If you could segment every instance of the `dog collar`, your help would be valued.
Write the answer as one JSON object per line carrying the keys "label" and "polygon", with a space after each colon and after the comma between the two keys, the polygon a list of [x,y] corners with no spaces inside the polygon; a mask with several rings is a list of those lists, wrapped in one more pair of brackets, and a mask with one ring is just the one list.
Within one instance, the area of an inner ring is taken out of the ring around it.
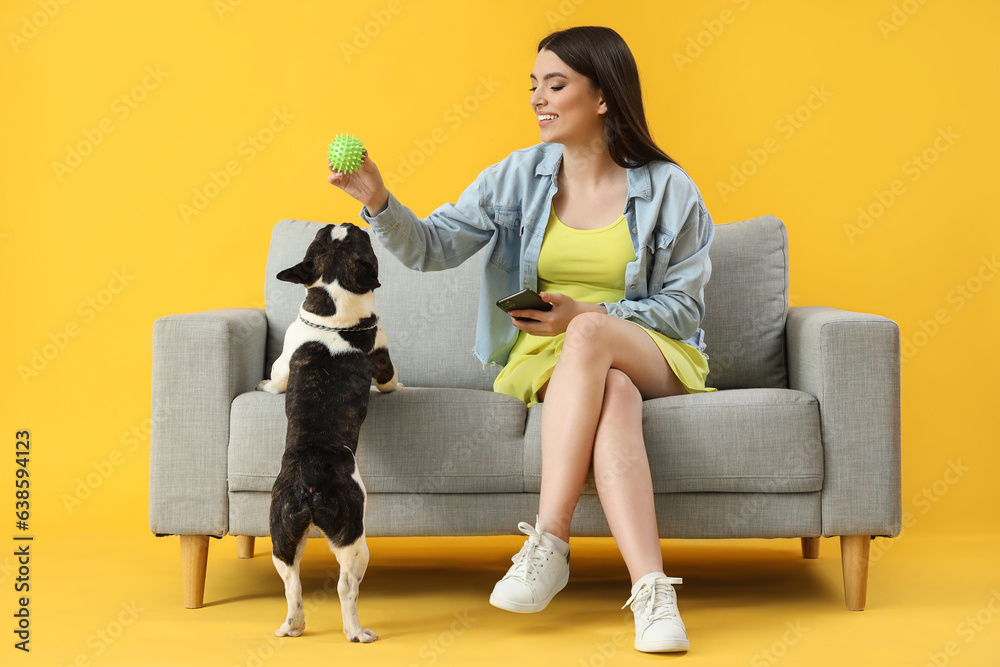
{"label": "dog collar", "polygon": [[320,330],[337,332],[346,331],[361,331],[370,330],[376,328],[378,324],[378,318],[376,317],[375,322],[370,325],[357,325],[350,327],[336,328],[317,324],[305,319],[300,313],[299,320],[308,326]]}

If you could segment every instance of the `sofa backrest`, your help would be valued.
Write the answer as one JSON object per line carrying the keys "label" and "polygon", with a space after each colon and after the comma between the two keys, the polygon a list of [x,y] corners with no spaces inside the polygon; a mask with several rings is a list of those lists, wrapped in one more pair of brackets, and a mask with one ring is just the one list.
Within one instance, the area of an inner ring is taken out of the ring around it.
{"label": "sofa backrest", "polygon": [[[787,239],[784,226],[777,218],[767,216],[747,221],[717,225],[711,253],[713,273],[706,290],[706,317],[704,322],[710,366],[709,385],[722,389],[745,387],[785,387],[787,380],[784,352],[784,327],[787,310]],[[404,267],[373,238],[373,246],[378,257],[381,287],[375,291],[375,304],[389,339],[390,352],[404,385],[430,387],[449,387],[490,390],[498,370],[479,363],[473,353],[483,255],[482,251],[454,270],[420,273]],[[285,331],[296,316],[305,293],[302,286],[276,280],[277,272],[299,263],[322,223],[299,220],[283,220],[274,227],[266,271],[265,295],[268,330],[266,373],[281,352]]]}
{"label": "sofa backrest", "polygon": [[774,216],[764,216],[743,221],[716,225],[716,232],[710,251],[712,274],[705,292],[706,313],[702,325],[706,339],[710,371],[707,384],[720,389],[745,388],[787,388],[787,376],[784,333],[788,306],[788,240],[784,223]]}

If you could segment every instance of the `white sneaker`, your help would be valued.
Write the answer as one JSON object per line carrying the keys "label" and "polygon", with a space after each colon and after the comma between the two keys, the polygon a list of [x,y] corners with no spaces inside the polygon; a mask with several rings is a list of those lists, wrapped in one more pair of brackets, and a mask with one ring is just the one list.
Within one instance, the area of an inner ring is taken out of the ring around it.
{"label": "white sneaker", "polygon": [[517,613],[533,613],[543,610],[555,595],[567,585],[569,573],[569,561],[568,544],[565,555],[561,551],[555,537],[539,530],[537,524],[534,528],[524,521],[517,528],[529,537],[521,550],[512,557],[513,565],[506,574],[495,586],[489,601],[495,607]]}
{"label": "white sneaker", "polygon": [[622,608],[630,605],[634,615],[635,629],[635,649],[644,652],[667,652],[688,650],[689,644],[685,628],[678,611],[675,592],[671,584],[682,584],[682,579],[668,577],[658,572],[645,575],[631,588],[632,595]]}

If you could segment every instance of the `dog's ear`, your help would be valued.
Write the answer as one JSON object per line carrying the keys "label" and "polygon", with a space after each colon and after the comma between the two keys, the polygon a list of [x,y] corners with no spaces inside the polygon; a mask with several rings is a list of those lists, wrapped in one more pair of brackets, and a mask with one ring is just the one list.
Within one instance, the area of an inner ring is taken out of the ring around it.
{"label": "dog's ear", "polygon": [[378,265],[376,256],[372,255],[369,260],[368,258],[362,259],[357,262],[357,270],[353,278],[357,288],[357,293],[363,293],[377,288],[381,286],[378,280]]}
{"label": "dog's ear", "polygon": [[276,277],[280,280],[288,282],[302,284],[307,286],[313,284],[318,278],[317,272],[318,268],[313,261],[308,259],[292,267],[279,272]]}

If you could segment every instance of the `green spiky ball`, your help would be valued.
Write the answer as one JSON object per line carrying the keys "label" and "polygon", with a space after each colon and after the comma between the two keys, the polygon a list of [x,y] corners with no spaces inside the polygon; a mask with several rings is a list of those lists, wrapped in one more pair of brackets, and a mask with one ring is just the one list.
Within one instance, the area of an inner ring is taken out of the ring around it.
{"label": "green spiky ball", "polygon": [[327,151],[328,163],[331,169],[347,174],[352,174],[360,167],[363,156],[363,142],[353,135],[341,134],[331,140]]}

